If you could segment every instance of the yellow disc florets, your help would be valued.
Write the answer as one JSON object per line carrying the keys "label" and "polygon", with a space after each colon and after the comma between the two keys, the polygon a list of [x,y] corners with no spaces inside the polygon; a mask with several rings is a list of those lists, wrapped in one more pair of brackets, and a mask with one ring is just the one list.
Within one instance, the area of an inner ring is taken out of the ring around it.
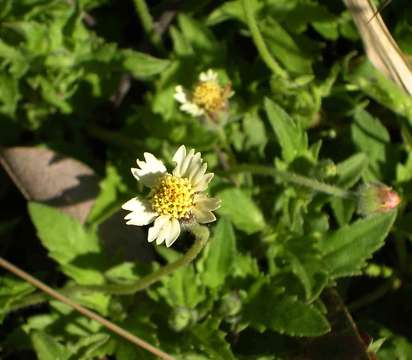
{"label": "yellow disc florets", "polygon": [[178,219],[187,218],[194,203],[193,197],[194,193],[190,182],[187,178],[183,178],[171,175],[168,174],[161,178],[157,185],[154,188],[152,192],[151,201],[152,208],[160,215],[171,215],[173,218]]}
{"label": "yellow disc florets", "polygon": [[226,105],[227,95],[225,89],[220,86],[217,82],[213,81],[202,81],[194,88],[192,96],[195,104],[204,109],[209,113],[215,113],[223,109]]}

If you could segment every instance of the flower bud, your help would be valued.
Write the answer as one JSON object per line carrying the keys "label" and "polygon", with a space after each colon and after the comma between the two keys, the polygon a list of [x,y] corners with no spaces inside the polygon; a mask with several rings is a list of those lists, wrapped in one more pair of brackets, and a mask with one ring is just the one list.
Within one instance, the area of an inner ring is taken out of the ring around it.
{"label": "flower bud", "polygon": [[177,307],[179,308],[175,308],[168,321],[170,328],[177,332],[179,332],[183,330],[192,323],[193,320],[195,316],[194,311],[185,307]]}
{"label": "flower bud", "polygon": [[241,299],[240,298],[238,294],[234,292],[232,292],[223,296],[220,303],[219,308],[219,313],[224,316],[233,316],[240,312],[242,305]]}
{"label": "flower bud", "polygon": [[401,200],[400,197],[392,188],[380,183],[368,183],[361,186],[358,192],[359,197],[358,204],[358,212],[365,216],[378,213],[384,213],[395,209],[399,204]]}

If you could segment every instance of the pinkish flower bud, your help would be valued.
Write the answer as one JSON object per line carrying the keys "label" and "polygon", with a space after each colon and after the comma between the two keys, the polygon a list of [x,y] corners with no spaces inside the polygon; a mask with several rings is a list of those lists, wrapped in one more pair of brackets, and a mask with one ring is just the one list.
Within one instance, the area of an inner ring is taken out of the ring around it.
{"label": "pinkish flower bud", "polygon": [[390,187],[383,184],[377,183],[366,183],[360,187],[358,192],[359,196],[358,207],[358,212],[363,215],[367,216],[376,213],[384,213],[395,209],[399,204],[401,200],[400,196]]}

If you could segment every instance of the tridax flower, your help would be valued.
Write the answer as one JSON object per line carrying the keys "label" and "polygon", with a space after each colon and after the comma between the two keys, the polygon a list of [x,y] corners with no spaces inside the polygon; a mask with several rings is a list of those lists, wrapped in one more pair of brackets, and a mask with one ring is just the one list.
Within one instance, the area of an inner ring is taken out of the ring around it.
{"label": "tridax flower", "polygon": [[359,198],[358,203],[358,212],[363,215],[367,216],[376,213],[384,213],[395,209],[400,204],[401,200],[400,196],[395,192],[392,188],[380,183],[368,183],[362,185],[359,190],[358,193]]}
{"label": "tridax flower", "polygon": [[230,85],[221,86],[218,81],[218,74],[211,69],[206,72],[199,73],[199,81],[193,88],[192,92],[188,92],[180,85],[175,87],[175,99],[181,104],[180,109],[196,117],[204,115],[214,120],[216,120],[220,113],[227,110],[228,106],[228,100],[233,94]]}
{"label": "tridax flower", "polygon": [[172,173],[168,173],[163,163],[150,153],[144,153],[145,161],[137,160],[138,168],[132,168],[132,173],[136,179],[151,189],[148,199],[133,198],[125,203],[122,208],[131,212],[125,217],[127,224],[141,226],[151,224],[154,220],[154,225],[148,230],[148,241],[152,243],[155,239],[158,245],[164,242],[169,248],[178,237],[181,231],[181,226],[192,222],[201,223],[208,223],[217,220],[212,212],[220,206],[220,200],[208,197],[205,192],[214,174],[206,173],[207,165],[203,160],[199,152],[195,153],[194,148],[188,152],[182,144],[173,156],[173,160],[176,165]]}

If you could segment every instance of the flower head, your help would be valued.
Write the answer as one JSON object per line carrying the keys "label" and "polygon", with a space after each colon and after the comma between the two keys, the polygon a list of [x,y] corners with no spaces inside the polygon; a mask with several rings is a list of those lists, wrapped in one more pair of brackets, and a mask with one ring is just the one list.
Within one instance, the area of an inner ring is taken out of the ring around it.
{"label": "flower head", "polygon": [[214,120],[216,119],[222,111],[226,111],[228,107],[228,100],[233,94],[230,85],[223,86],[219,85],[217,73],[210,69],[206,72],[200,73],[198,83],[196,84],[191,92],[186,91],[181,85],[175,87],[175,99],[181,104],[180,109],[196,117],[205,115]]}
{"label": "flower head", "polygon": [[165,242],[167,247],[171,246],[180,234],[182,225],[193,221],[199,223],[208,223],[217,220],[212,212],[220,206],[220,200],[208,197],[205,192],[209,183],[213,177],[213,173],[206,173],[207,165],[203,160],[200,153],[192,149],[187,153],[186,148],[182,144],[173,156],[173,160],[176,165],[172,173],[168,173],[163,163],[150,153],[144,153],[144,160],[137,160],[138,168],[132,168],[132,173],[136,179],[151,189],[148,198],[144,199],[136,197],[123,204],[122,208],[131,212],[125,216],[128,225],[144,226],[154,222],[153,226],[148,229],[148,242],[156,241],[156,245]]}
{"label": "flower head", "polygon": [[382,213],[390,211],[396,208],[400,204],[401,200],[400,196],[395,192],[392,188],[380,183],[368,183],[361,186],[358,192],[359,196],[358,207],[358,212],[363,215],[370,215],[374,213]]}

